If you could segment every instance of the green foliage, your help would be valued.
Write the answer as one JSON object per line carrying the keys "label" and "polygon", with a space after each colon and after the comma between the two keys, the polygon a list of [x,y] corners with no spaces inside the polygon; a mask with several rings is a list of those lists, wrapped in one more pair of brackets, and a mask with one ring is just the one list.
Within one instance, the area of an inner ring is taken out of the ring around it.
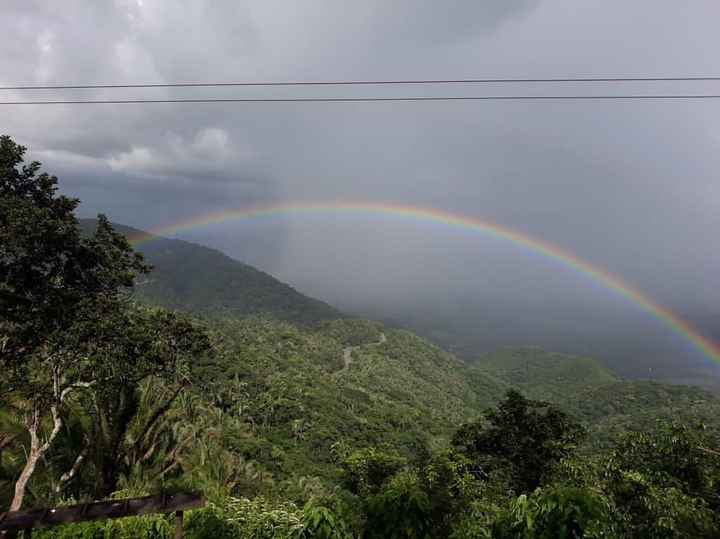
{"label": "green foliage", "polygon": [[[596,360],[553,353],[530,347],[504,349],[483,356],[469,369],[471,383],[478,389],[488,376],[501,383],[517,388],[530,398],[551,402],[582,422],[589,432],[581,451],[589,454],[613,448],[625,433],[640,429],[652,429],[657,419],[691,422],[703,421],[710,426],[717,426],[720,415],[720,401],[717,396],[697,387],[664,384],[650,381],[621,380]],[[483,375],[478,383],[474,383],[474,376]]]}
{"label": "green foliage", "polygon": [[[57,195],[57,178],[39,172],[40,163],[23,164],[25,149],[6,137],[0,137],[0,287],[4,299],[0,304],[0,394],[5,403],[21,411],[29,439],[25,462],[15,484],[12,509],[20,509],[29,482],[41,460],[46,458],[58,436],[77,442],[76,432],[66,432],[69,426],[87,430],[83,445],[62,475],[52,478],[62,483],[75,477],[90,448],[98,478],[97,494],[110,495],[117,481],[117,461],[122,461],[123,437],[137,410],[137,385],[149,376],[166,376],[187,384],[189,358],[198,359],[209,351],[209,342],[203,330],[186,316],[160,310],[134,308],[127,298],[126,288],[133,286],[135,277],[149,270],[124,236],[114,231],[105,217],[99,216],[94,234],[82,236],[74,214],[78,201]],[[159,407],[131,446],[136,458],[150,428],[169,408]],[[61,485],[56,482],[51,489],[58,493]]]}
{"label": "green foliage", "polygon": [[123,289],[133,285],[135,276],[148,270],[123,236],[115,232],[104,217],[99,216],[94,235],[82,238],[74,212],[79,202],[57,194],[57,178],[40,172],[40,162],[24,164],[25,148],[16,144],[8,136],[1,136],[0,142],[0,324],[0,399],[22,411],[30,442],[25,463],[16,482],[11,508],[17,510],[22,506],[29,479],[61,431],[67,411],[66,397],[72,391],[99,382],[98,372],[105,361],[96,350],[98,344],[103,342],[106,319],[123,309]]}
{"label": "green foliage", "polygon": [[465,512],[453,515],[454,520],[452,529],[448,537],[455,539],[491,539],[493,536],[493,527],[496,521],[505,516],[504,508],[499,505],[497,500],[487,497],[482,497],[470,502]]}
{"label": "green foliage", "polygon": [[519,389],[532,398],[556,402],[565,397],[568,390],[575,392],[580,388],[601,386],[605,384],[617,382],[619,378],[594,359],[548,352],[535,347],[516,347],[502,349],[482,356],[473,364],[474,368],[502,380]]}
{"label": "green foliage", "polygon": [[76,314],[95,299],[114,297],[122,287],[132,286],[135,276],[148,270],[140,256],[133,252],[124,236],[116,234],[103,215],[99,217],[93,235],[81,237],[74,213],[79,201],[57,194],[57,178],[40,172],[40,162],[24,163],[25,148],[16,144],[6,135],[0,139],[0,275],[2,340],[0,350],[3,368],[9,374],[27,365],[33,355],[46,346],[50,338],[59,340],[70,325],[74,323]]}
{"label": "green foliage", "polygon": [[407,460],[395,453],[387,452],[372,447],[353,452],[343,460],[342,465],[344,473],[343,478],[345,484],[350,491],[356,494],[365,495],[379,491],[385,482],[389,478],[406,465]]}
{"label": "green foliage", "polygon": [[185,536],[194,539],[234,539],[238,537],[240,532],[238,525],[227,518],[223,512],[214,507],[209,508],[192,512],[185,525]]}
{"label": "green foliage", "polygon": [[[296,537],[304,530],[303,515],[302,511],[293,504],[289,503],[274,504],[262,498],[256,498],[252,500],[245,498],[228,498],[222,501],[222,505],[213,505],[207,511],[211,512],[221,521],[225,522],[226,528],[217,528],[220,533],[226,533],[228,537],[241,537],[251,539],[266,539],[274,538],[283,539]],[[201,520],[197,521],[194,512],[188,522],[188,537],[204,538],[209,536]]]}
{"label": "green foliage", "polygon": [[394,476],[385,488],[381,491],[368,497],[366,504],[366,512],[367,518],[366,533],[368,538],[417,539],[428,537],[432,526],[430,500],[427,494],[422,488],[418,476],[411,472],[403,472]]}
{"label": "green foliage", "polygon": [[686,495],[679,489],[672,487],[665,487],[655,484],[651,479],[639,472],[622,471],[615,474],[607,489],[615,501],[621,526],[630,537],[651,538],[706,538],[717,537],[720,532],[716,515],[703,500]]}
{"label": "green foliage", "polygon": [[[213,503],[205,508],[189,512],[184,525],[184,536],[190,539],[287,539],[351,539],[352,535],[344,521],[329,508],[317,505],[308,505],[302,510],[290,503],[274,503],[265,499],[225,498],[218,504]],[[156,515],[67,525],[45,530],[37,531],[32,535],[45,539],[168,539],[174,537],[175,523],[171,516]]]}
{"label": "green foliage", "polygon": [[659,422],[651,432],[640,432],[627,435],[607,459],[603,475],[606,490],[613,499],[624,527],[639,537],[714,537],[720,534],[720,519],[718,515],[720,484],[720,454],[708,448],[717,446],[717,439],[709,435],[702,425],[694,427],[675,423]]}
{"label": "green foliage", "polygon": [[447,536],[455,523],[455,517],[468,511],[472,501],[479,499],[483,496],[489,494],[489,490],[484,483],[486,477],[473,461],[465,455],[451,449],[445,449],[432,454],[420,467],[419,473],[422,486],[430,501],[429,513],[432,524],[433,536]]}
{"label": "green foliage", "polygon": [[219,539],[241,537],[249,539],[344,539],[352,537],[344,521],[329,508],[317,505],[308,505],[302,510],[292,503],[274,503],[262,498],[249,499],[245,498],[228,498],[223,500],[221,505],[213,504],[208,508],[192,512],[187,524],[187,537],[194,539]]}
{"label": "green foliage", "polygon": [[135,517],[115,520],[65,525],[45,530],[37,530],[33,532],[33,537],[44,539],[171,539],[174,535],[174,524],[166,516],[158,515],[154,516]]}
{"label": "green foliage", "polygon": [[658,420],[673,421],[690,424],[704,422],[710,430],[717,431],[720,414],[720,401],[717,396],[697,387],[669,385],[646,381],[624,381],[618,383],[585,389],[576,393],[568,392],[567,398],[558,402],[562,407],[585,419],[589,427],[588,450],[593,451],[613,448],[627,433],[642,430],[653,430]]}
{"label": "green foliage", "polygon": [[[450,436],[456,425],[476,415],[479,401],[484,405],[492,403],[492,396],[476,394],[464,379],[464,367],[450,356],[407,333],[385,330],[386,342],[380,344],[374,334],[370,343],[353,349],[353,363],[343,371],[343,344],[334,336],[354,333],[354,328],[376,326],[358,321],[340,321],[311,330],[272,320],[253,318],[210,322],[216,333],[216,362],[204,369],[203,395],[208,401],[245,426],[232,443],[232,451],[261,464],[282,483],[306,476],[315,476],[337,484],[340,472],[333,446],[342,441],[353,450],[364,447],[383,447],[406,458],[412,457],[420,447],[442,445]],[[408,369],[408,357],[414,358],[414,365]],[[299,502],[307,501],[307,497],[293,499]]]}
{"label": "green foliage", "polygon": [[312,504],[308,504],[303,511],[304,530],[298,536],[307,539],[351,539],[352,535],[344,521],[328,507]]}
{"label": "green foliage", "polygon": [[601,494],[590,490],[565,487],[557,487],[545,489],[538,489],[529,496],[524,494],[511,502],[504,513],[492,525],[492,537],[499,539],[572,539],[580,537],[607,537],[610,532],[608,504]]}
{"label": "green foliage", "polygon": [[717,496],[720,491],[720,454],[711,449],[717,440],[707,432],[705,425],[689,425],[659,421],[651,432],[641,432],[627,435],[609,457],[609,469],[614,470],[635,470],[649,475],[655,483],[670,487],[681,489],[688,495],[704,499],[716,507],[720,507],[720,501]]}
{"label": "green foliage", "polygon": [[322,334],[332,338],[339,342],[344,346],[357,346],[371,344],[379,341],[382,331],[382,324],[376,322],[365,320],[333,320],[322,322],[318,327],[318,331]]}
{"label": "green foliage", "polygon": [[585,431],[564,412],[544,402],[528,400],[515,390],[510,390],[505,399],[495,408],[485,412],[483,421],[463,425],[454,436],[453,445],[491,473],[494,467],[508,467],[514,486],[519,492],[530,492],[540,485],[552,472],[558,463],[572,454]]}

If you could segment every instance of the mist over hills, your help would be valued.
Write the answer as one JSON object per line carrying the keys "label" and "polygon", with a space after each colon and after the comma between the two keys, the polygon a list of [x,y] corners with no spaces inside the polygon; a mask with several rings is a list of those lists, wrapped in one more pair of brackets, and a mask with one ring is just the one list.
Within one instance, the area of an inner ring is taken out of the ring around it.
{"label": "mist over hills", "polygon": [[[415,304],[373,306],[348,303],[339,303],[343,311],[386,321],[417,332],[467,361],[473,362],[480,356],[508,346],[534,346],[567,354],[593,357],[624,377],[639,379],[653,379],[676,383],[697,384],[720,389],[720,367],[701,354],[684,338],[647,313],[599,303],[585,309],[580,302],[559,307],[529,300],[524,303],[510,292],[507,299],[486,296],[463,298],[454,301],[427,303],[419,298]],[[705,335],[717,338],[720,320],[712,310],[689,306],[683,313],[686,320]]]}
{"label": "mist over hills", "polygon": [[[236,260],[215,249],[183,240],[154,237],[135,246],[155,268],[135,289],[139,297],[148,302],[217,318],[219,332],[261,357],[247,357],[248,365],[228,364],[217,373],[224,378],[230,371],[250,379],[284,371],[273,384],[296,386],[293,405],[304,411],[311,395],[302,388],[319,385],[329,390],[336,378],[341,385],[312,406],[324,411],[312,418],[326,437],[343,422],[347,424],[333,436],[347,435],[347,425],[359,419],[362,425],[390,421],[389,428],[376,431],[377,440],[394,438],[394,427],[405,425],[408,417],[428,417],[418,430],[407,431],[397,443],[441,445],[456,422],[468,419],[498,400],[506,389],[517,388],[532,398],[557,403],[591,426],[593,444],[607,445],[625,430],[663,418],[703,419],[714,425],[720,405],[713,395],[698,387],[623,379],[629,370],[641,378],[663,377],[676,384],[688,383],[718,389],[714,381],[687,370],[683,379],[679,369],[644,373],[638,369],[652,364],[653,357],[642,359],[647,350],[632,348],[633,340],[615,339],[608,333],[606,349],[597,349],[600,357],[622,358],[635,353],[640,359],[633,369],[616,369],[588,354],[578,355],[548,351],[539,346],[506,346],[504,341],[516,335],[515,320],[528,323],[527,313],[507,314],[506,325],[494,324],[460,309],[455,318],[421,311],[403,313],[391,319],[376,311],[376,319],[385,319],[385,323],[354,319],[324,302],[309,297],[260,270]],[[560,351],[592,347],[576,336],[560,343],[548,337],[544,346],[559,346]],[[292,462],[299,459],[306,468],[317,459],[303,448],[294,448]],[[148,238],[147,232],[116,223],[115,228],[130,238]],[[534,331],[558,329],[565,322],[572,326],[572,320],[548,319]],[[80,223],[85,231],[91,230],[95,222],[87,218]],[[345,406],[354,411],[351,418],[341,411]],[[279,433],[271,436],[274,443],[283,438]],[[375,346],[380,335],[385,344]]]}
{"label": "mist over hills", "polygon": [[[623,377],[660,380],[672,383],[699,385],[715,390],[720,389],[720,370],[708,361],[698,361],[687,343],[677,335],[669,337],[659,321],[645,313],[630,314],[597,304],[577,317],[578,306],[570,303],[563,309],[545,309],[535,297],[521,303],[510,290],[509,297],[487,296],[462,298],[453,296],[427,304],[420,295],[413,301],[392,302],[392,297],[375,305],[358,304],[352,282],[347,283],[347,301],[339,303],[340,309],[306,295],[261,270],[230,257],[219,250],[183,240],[157,237],[149,241],[138,242],[137,247],[154,267],[153,272],[136,287],[137,296],[164,306],[204,314],[235,316],[267,315],[277,319],[302,324],[313,324],[346,316],[383,320],[391,326],[413,331],[470,363],[482,356],[508,347],[533,346],[568,354],[593,357]],[[695,306],[692,321],[709,336],[719,327],[720,319],[709,307]],[[130,238],[148,238],[147,232],[123,225],[114,226]],[[91,219],[83,219],[80,225],[90,230],[95,222]]]}

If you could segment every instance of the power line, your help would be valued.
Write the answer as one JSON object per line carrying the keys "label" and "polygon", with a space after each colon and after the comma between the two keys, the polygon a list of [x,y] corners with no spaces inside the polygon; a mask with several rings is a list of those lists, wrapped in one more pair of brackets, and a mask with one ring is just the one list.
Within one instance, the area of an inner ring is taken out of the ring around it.
{"label": "power line", "polygon": [[114,99],[90,100],[0,101],[0,105],[78,105],[101,104],[150,104],[173,103],[179,104],[208,103],[352,103],[375,102],[415,102],[438,101],[511,101],[534,100],[701,100],[720,99],[720,94],[629,94],[625,95],[498,95],[476,96],[428,96],[406,97],[364,97],[308,98],[189,98],[167,99]]}
{"label": "power line", "polygon": [[458,79],[409,79],[387,80],[345,80],[323,81],[227,82],[197,82],[163,83],[111,84],[72,84],[0,86],[0,90],[58,90],[81,89],[120,89],[143,88],[179,88],[202,87],[235,87],[272,86],[341,86],[364,85],[420,85],[465,84],[513,83],[577,83],[600,82],[610,83],[627,82],[715,82],[720,81],[720,76],[690,76],[682,77],[676,76],[658,77],[581,77],[559,78],[480,78]]}

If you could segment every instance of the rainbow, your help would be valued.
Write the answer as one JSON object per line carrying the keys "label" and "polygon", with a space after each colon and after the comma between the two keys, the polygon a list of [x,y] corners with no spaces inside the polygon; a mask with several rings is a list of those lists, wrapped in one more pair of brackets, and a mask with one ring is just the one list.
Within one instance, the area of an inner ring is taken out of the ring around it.
{"label": "rainbow", "polygon": [[215,212],[154,229],[149,233],[131,238],[131,242],[136,246],[151,241],[159,236],[171,236],[184,231],[212,224],[230,221],[243,221],[281,216],[297,216],[323,214],[360,214],[376,216],[390,216],[415,221],[428,222],[453,228],[479,232],[492,237],[508,241],[516,245],[545,256],[590,278],[604,287],[624,297],[658,319],[668,327],[688,341],[703,354],[714,362],[720,363],[720,346],[702,335],[687,322],[668,309],[657,303],[612,273],[579,258],[555,245],[485,220],[459,214],[454,214],[431,208],[373,202],[358,202],[332,201],[328,202],[301,202],[262,206]]}

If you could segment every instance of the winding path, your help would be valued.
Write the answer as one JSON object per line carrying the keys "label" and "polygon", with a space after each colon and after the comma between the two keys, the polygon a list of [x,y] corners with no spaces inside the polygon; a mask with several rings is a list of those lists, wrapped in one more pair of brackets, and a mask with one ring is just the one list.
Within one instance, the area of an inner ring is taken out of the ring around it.
{"label": "winding path", "polygon": [[380,336],[378,341],[373,343],[363,345],[349,346],[343,348],[343,361],[344,365],[340,371],[338,371],[338,374],[347,371],[349,367],[352,362],[352,354],[355,349],[366,346],[376,346],[384,344],[387,340],[386,335],[381,332]]}

